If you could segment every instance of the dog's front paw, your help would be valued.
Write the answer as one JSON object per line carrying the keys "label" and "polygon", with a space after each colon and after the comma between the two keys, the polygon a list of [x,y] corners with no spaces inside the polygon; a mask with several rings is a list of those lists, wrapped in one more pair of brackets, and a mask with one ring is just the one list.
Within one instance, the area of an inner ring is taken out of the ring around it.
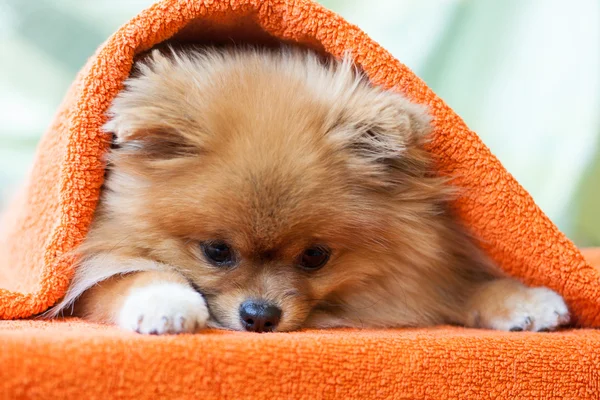
{"label": "dog's front paw", "polygon": [[209,317],[207,306],[203,297],[197,292],[188,286],[182,284],[169,282],[160,282],[133,289],[127,296],[118,316],[118,323],[121,328],[145,334],[167,334],[190,333],[204,327]]}
{"label": "dog's front paw", "polygon": [[569,311],[562,297],[554,291],[544,287],[532,288],[527,287],[516,281],[508,279],[504,279],[491,282],[482,287],[472,298],[466,326],[507,331],[551,331],[570,322]]}

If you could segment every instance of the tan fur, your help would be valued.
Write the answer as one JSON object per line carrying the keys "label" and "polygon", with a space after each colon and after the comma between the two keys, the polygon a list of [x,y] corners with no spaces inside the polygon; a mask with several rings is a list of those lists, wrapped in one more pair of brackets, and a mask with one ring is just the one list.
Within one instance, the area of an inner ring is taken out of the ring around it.
{"label": "tan fur", "polygon": [[[430,129],[428,112],[397,94],[374,87],[348,62],[326,62],[307,52],[289,49],[280,51],[224,49],[189,50],[165,54],[156,51],[137,65],[137,69],[113,104],[106,129],[115,135],[116,146],[109,154],[109,169],[103,195],[92,229],[79,252],[82,258],[73,288],[59,310],[87,290],[76,310],[91,320],[114,322],[123,298],[131,288],[147,285],[149,279],[168,279],[191,285],[206,297],[213,325],[242,330],[238,313],[241,302],[255,297],[278,305],[284,312],[278,331],[294,330],[302,327],[354,326],[365,327],[424,326],[446,323],[475,325],[477,316],[489,306],[505,313],[496,295],[480,295],[495,275],[495,269],[452,214],[449,205],[453,191],[447,181],[435,175],[432,160],[423,147]],[[218,268],[208,263],[200,249],[200,242],[223,239],[233,247],[240,261],[235,268]],[[307,272],[297,267],[298,254],[315,243],[332,249],[331,260],[319,271]],[[104,268],[99,255],[108,257]],[[106,267],[111,273],[98,273]]]}

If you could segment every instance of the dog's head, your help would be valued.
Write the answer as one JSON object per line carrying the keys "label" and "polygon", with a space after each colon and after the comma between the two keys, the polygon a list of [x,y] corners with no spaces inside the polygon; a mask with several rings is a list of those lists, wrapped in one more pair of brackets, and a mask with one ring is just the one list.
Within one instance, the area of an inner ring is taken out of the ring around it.
{"label": "dog's head", "polygon": [[[435,212],[440,192],[439,180],[430,176],[430,159],[422,148],[430,123],[425,111],[400,95],[371,86],[348,60],[324,62],[311,53],[299,51],[208,50],[165,55],[156,51],[137,66],[137,71],[113,104],[106,130],[115,134],[117,146],[110,154],[111,172],[105,209],[135,233],[127,244],[145,256],[167,263],[182,272],[205,296],[213,318],[224,327],[237,330],[282,331],[300,328],[312,310],[342,291],[383,273],[380,259],[418,233],[418,216]],[[399,223],[398,204],[403,206]]]}

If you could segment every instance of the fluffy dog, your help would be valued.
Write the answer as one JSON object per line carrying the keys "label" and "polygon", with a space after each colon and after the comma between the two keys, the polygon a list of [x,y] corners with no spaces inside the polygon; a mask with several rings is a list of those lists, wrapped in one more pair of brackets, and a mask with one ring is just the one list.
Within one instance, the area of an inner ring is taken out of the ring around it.
{"label": "fluffy dog", "polygon": [[324,60],[309,51],[294,49],[189,48],[164,52],[156,50],[139,63],[111,107],[105,128],[116,140],[108,156],[108,172],[100,204],[87,239],[78,250],[79,260],[75,279],[65,299],[51,312],[55,315],[74,303],[73,312],[90,320],[116,324],[128,330],[155,334],[192,332],[206,325],[253,332],[286,331],[307,327],[395,327],[452,324],[503,330],[552,330],[570,320],[563,298],[547,288],[531,288],[501,275],[453,215],[449,204],[456,192],[448,181],[435,174],[431,157],[424,148],[431,125],[427,110],[396,93],[373,86],[348,60]]}

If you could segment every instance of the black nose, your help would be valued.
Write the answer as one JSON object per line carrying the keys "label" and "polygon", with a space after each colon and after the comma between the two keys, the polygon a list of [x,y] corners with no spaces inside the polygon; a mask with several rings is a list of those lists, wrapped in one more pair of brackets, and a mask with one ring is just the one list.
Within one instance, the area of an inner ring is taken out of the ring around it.
{"label": "black nose", "polygon": [[281,309],[277,307],[264,302],[249,300],[242,303],[240,307],[240,316],[242,324],[245,330],[255,332],[269,332],[275,329],[281,318]]}

